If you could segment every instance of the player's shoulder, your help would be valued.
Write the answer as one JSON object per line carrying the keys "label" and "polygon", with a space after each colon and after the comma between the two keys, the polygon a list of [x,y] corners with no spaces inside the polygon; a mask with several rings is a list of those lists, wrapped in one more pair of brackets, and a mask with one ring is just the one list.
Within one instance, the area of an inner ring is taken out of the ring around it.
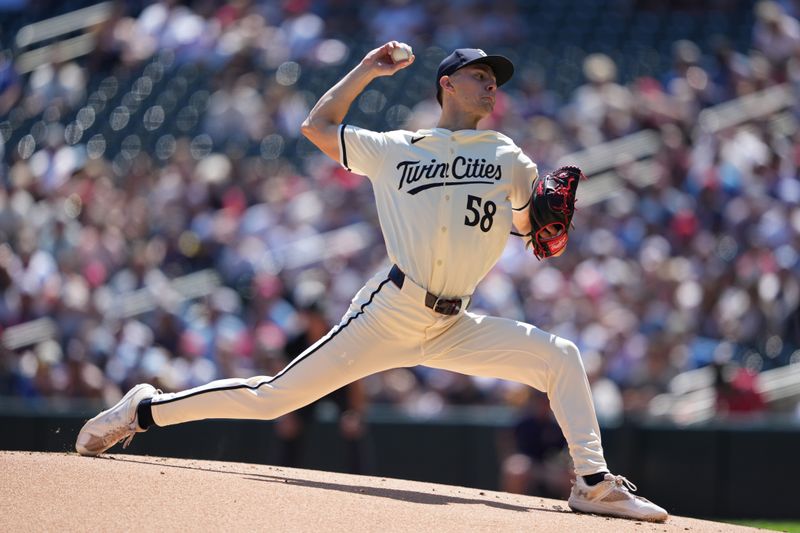
{"label": "player's shoulder", "polygon": [[432,136],[432,130],[424,129],[415,131],[401,130],[395,130],[384,132],[387,138],[396,142],[406,144],[415,144],[423,138]]}
{"label": "player's shoulder", "polygon": [[395,130],[382,132],[388,141],[400,144],[408,144],[413,145],[418,143],[424,139],[434,140],[446,140],[453,139],[463,144],[482,143],[487,143],[496,145],[501,148],[511,151],[518,152],[520,149],[511,138],[504,134],[493,130],[462,130],[455,132],[438,128],[432,129],[420,129],[415,131],[403,130]]}
{"label": "player's shoulder", "polygon": [[370,139],[377,143],[388,145],[397,145],[408,144],[415,134],[409,131],[401,130],[378,131],[350,124],[341,124],[346,134],[354,136],[365,140]]}
{"label": "player's shoulder", "polygon": [[511,157],[525,166],[536,166],[531,157],[527,155],[523,149],[517,145],[513,139],[502,133],[492,130],[483,130],[485,135],[495,143],[497,147],[497,153]]}
{"label": "player's shoulder", "polygon": [[367,134],[382,137],[389,141],[396,142],[408,142],[419,134],[418,133],[405,130],[374,131],[369,129],[349,124],[343,124],[343,126],[362,135]]}
{"label": "player's shoulder", "polygon": [[383,133],[389,138],[395,140],[399,140],[406,141],[410,139],[410,138],[414,136],[415,132],[404,130],[390,130]]}
{"label": "player's shoulder", "polygon": [[464,130],[460,132],[460,137],[464,140],[470,142],[492,143],[502,147],[506,147],[514,149],[519,149],[512,139],[506,135],[498,131],[485,129],[486,130]]}
{"label": "player's shoulder", "polygon": [[497,143],[502,145],[516,150],[521,150],[516,144],[513,139],[503,133],[492,130],[487,130],[493,135]]}

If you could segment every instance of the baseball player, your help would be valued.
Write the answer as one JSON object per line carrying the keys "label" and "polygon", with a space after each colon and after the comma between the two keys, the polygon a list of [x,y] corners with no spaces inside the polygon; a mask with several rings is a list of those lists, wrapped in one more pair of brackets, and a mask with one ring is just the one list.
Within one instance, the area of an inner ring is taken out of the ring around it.
{"label": "baseball player", "polygon": [[414,63],[410,46],[393,41],[369,52],[362,61],[321,97],[302,125],[302,133],[322,151],[354,173],[366,175],[372,183],[390,265],[375,274],[357,294],[339,324],[275,375],[221,380],[181,392],[165,394],[144,383],[136,386],[115,405],[87,422],[78,435],[76,449],[80,454],[94,456],[148,428],[211,418],[270,420],[301,407],[353,381],[390,368],[421,365],[463,373],[518,381],[547,393],[552,410],[568,444],[577,476],[568,503],[573,510],[653,521],[666,521],[667,511],[632,492],[637,489],[625,477],[610,474],[603,455],[600,433],[582,360],[576,344],[523,322],[471,313],[467,309],[477,284],[500,258],[513,224],[521,235],[529,235],[537,257],[557,256],[565,251],[571,217],[536,228],[534,192],[550,191],[565,203],[550,210],[563,214],[574,202],[574,167],[560,173],[562,181],[540,183],[536,164],[507,137],[499,132],[476,129],[479,121],[493,111],[497,88],[512,78],[514,67],[509,59],[474,49],[457,49],[439,64],[436,81],[442,112],[437,128],[414,131],[373,132],[342,122],[352,103],[374,78],[392,75]]}

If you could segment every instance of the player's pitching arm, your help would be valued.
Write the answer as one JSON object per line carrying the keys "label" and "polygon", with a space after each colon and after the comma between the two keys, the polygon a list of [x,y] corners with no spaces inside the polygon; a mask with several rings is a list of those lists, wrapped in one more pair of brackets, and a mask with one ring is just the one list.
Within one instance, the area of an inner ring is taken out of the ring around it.
{"label": "player's pitching arm", "polygon": [[395,41],[391,41],[369,52],[361,62],[321,97],[301,126],[301,133],[327,155],[337,162],[339,158],[338,129],[353,102],[373,79],[383,76],[389,76],[412,64],[415,58],[413,54],[409,57],[396,63],[392,59],[392,53],[400,47],[410,52],[410,47],[406,44]]}

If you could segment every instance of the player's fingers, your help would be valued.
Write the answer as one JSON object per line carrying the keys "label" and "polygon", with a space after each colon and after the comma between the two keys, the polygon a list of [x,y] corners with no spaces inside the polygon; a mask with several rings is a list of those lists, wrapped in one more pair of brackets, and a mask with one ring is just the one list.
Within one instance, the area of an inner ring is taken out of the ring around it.
{"label": "player's fingers", "polygon": [[394,63],[391,58],[391,51],[398,45],[397,41],[390,41],[371,51],[365,56],[364,61],[371,66],[381,70],[385,70]]}
{"label": "player's fingers", "polygon": [[364,60],[370,62],[375,63],[381,60],[389,57],[392,47],[392,42],[394,41],[389,41],[381,46],[372,50],[366,54]]}
{"label": "player's fingers", "polygon": [[396,41],[388,41],[387,43],[373,50],[366,55],[362,63],[373,71],[378,76],[392,76],[398,71],[411,65],[414,61],[413,51],[408,44]]}
{"label": "player's fingers", "polygon": [[391,55],[394,49],[400,47],[400,43],[397,41],[389,41],[383,45],[380,49],[380,53],[378,54],[381,59],[385,59],[389,62],[391,62]]}

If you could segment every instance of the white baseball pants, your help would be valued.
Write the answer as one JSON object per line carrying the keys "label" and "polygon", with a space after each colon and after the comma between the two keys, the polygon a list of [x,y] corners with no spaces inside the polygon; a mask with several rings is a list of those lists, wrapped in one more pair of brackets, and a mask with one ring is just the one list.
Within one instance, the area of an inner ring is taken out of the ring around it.
{"label": "white baseball pants", "polygon": [[388,279],[388,268],[372,278],[356,295],[341,322],[324,337],[292,361],[276,376],[259,376],[246,379],[224,379],[178,393],[155,395],[151,403],[153,419],[160,426],[213,418],[236,419],[273,419],[306,405],[349,383],[374,373],[393,368],[421,365],[477,376],[492,377],[521,382],[548,394],[551,407],[567,441],[577,475],[587,475],[607,470],[589,385],[578,349],[573,343],[521,322],[465,312],[452,316],[438,314],[424,305],[425,291],[407,278],[401,290]]}

